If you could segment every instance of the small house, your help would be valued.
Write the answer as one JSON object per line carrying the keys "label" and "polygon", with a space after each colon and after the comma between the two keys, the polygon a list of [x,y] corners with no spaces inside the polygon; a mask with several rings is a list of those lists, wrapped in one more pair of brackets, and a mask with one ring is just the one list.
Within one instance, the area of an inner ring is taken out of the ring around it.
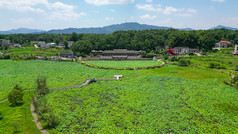
{"label": "small house", "polygon": [[173,48],[174,53],[178,54],[185,53],[189,53],[189,48],[187,47],[177,47]]}
{"label": "small house", "polygon": [[74,57],[74,53],[72,52],[66,52],[60,51],[60,57],[63,58],[73,58]]}
{"label": "small house", "polygon": [[199,49],[191,48],[189,50],[190,53],[199,53],[200,52]]}
{"label": "small house", "polygon": [[15,46],[13,47],[18,48],[16,47],[20,48],[22,46],[18,43],[13,45]]}
{"label": "small house", "polygon": [[45,48],[46,47],[46,43],[44,41],[40,41],[36,44],[41,48]]}
{"label": "small house", "polygon": [[221,41],[217,43],[216,42],[214,49],[216,49],[220,50],[220,48],[226,48],[233,47],[233,44],[231,42],[227,41]]}
{"label": "small house", "polygon": [[8,47],[11,43],[10,40],[7,40],[3,39],[1,44],[4,45],[8,45]]}

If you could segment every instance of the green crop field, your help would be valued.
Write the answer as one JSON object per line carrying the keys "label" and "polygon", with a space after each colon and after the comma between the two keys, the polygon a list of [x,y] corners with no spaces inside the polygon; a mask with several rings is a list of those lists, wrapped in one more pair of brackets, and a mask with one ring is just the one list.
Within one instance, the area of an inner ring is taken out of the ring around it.
{"label": "green crop field", "polygon": [[[180,67],[173,65],[167,65],[162,68],[137,70],[141,74],[140,78],[134,70],[109,70],[90,68],[75,62],[37,61],[22,61],[0,60],[0,82],[2,83],[0,89],[0,95],[1,99],[6,98],[8,91],[12,89],[15,84],[19,83],[25,90],[32,89],[36,86],[35,81],[38,76],[46,76],[48,87],[53,88],[63,87],[79,85],[87,78],[113,78],[113,74],[121,74],[124,76],[118,81],[98,81],[81,88],[65,90],[53,91],[42,98],[42,102],[47,100],[47,104],[51,109],[51,113],[56,117],[57,125],[55,129],[47,129],[52,133],[238,133],[238,101],[238,89],[223,84],[223,80],[228,79],[230,76],[226,74],[208,69],[203,69],[187,67]],[[138,63],[144,61],[135,61],[133,65],[140,65],[150,64],[146,61],[143,63]],[[102,61],[101,65],[106,66],[111,66],[113,62],[108,62]],[[8,122],[4,113],[3,120],[0,119],[0,125],[3,121]],[[129,65],[122,62],[114,63],[115,67],[121,64]],[[7,104],[1,107],[7,107]],[[0,130],[6,130],[1,127]]]}
{"label": "green crop field", "polygon": [[131,68],[136,67],[144,67],[153,66],[157,66],[161,64],[161,62],[157,61],[147,60],[149,61],[88,61],[86,62],[92,65],[103,67],[111,67],[120,68],[133,67]]}
{"label": "green crop field", "polygon": [[209,65],[209,63],[218,63],[225,67],[227,68],[225,69],[234,69],[237,65],[238,67],[238,56],[215,56],[203,57],[195,56],[197,57],[192,57],[191,62],[194,64],[203,66],[208,67]]}
{"label": "green crop field", "polygon": [[38,56],[44,56],[48,57],[53,56],[59,56],[61,50],[62,51],[72,51],[70,50],[64,50],[60,48],[47,48],[49,49],[43,48],[27,47],[24,47],[20,48],[12,48],[8,50],[0,50],[0,52],[3,52],[10,55],[25,55],[30,54]]}

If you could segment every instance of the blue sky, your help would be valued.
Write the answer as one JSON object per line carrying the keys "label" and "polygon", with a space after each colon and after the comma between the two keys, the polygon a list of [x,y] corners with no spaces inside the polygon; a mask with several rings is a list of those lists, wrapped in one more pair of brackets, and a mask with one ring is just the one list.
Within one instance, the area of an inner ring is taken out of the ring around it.
{"label": "blue sky", "polygon": [[27,28],[47,30],[54,29],[60,29],[72,27],[74,28],[95,27],[99,27],[127,22],[137,22],[143,24],[147,24],[161,26],[165,26],[177,28],[182,28],[189,27],[195,29],[207,29],[219,25],[223,25],[238,28],[238,7],[237,9],[238,1],[236,0],[0,0],[0,31],[24,27]]}

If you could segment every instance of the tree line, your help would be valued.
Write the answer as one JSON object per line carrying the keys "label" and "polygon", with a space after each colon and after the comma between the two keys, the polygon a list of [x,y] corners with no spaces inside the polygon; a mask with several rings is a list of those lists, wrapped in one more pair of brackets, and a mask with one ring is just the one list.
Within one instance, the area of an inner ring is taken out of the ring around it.
{"label": "tree line", "polygon": [[197,48],[203,51],[207,51],[211,50],[215,43],[220,41],[225,40],[229,41],[234,44],[238,44],[238,30],[234,31],[225,29],[203,30],[185,31],[180,31],[176,29],[172,29],[164,30],[152,29],[154,30],[149,30],[137,31],[133,30],[127,31],[117,31],[110,34],[79,34],[75,33],[69,34],[20,34],[4,35],[0,35],[0,39],[7,39],[11,40],[11,42],[23,44],[23,46],[30,46],[30,41],[37,41],[54,42],[56,43],[68,41],[73,41],[75,42],[72,49],[77,55],[86,55],[90,53],[93,49],[97,50],[118,49],[143,50],[147,52],[154,51],[156,46],[167,46],[170,48],[183,46],[184,47]]}

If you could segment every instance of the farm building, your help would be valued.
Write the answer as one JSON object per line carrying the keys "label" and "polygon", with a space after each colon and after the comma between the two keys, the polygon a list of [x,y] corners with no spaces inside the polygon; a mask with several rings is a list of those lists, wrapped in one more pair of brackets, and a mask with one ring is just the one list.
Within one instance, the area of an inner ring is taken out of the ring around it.
{"label": "farm building", "polygon": [[1,42],[1,45],[10,45],[12,43],[10,42],[12,41],[3,39]]}
{"label": "farm building", "polygon": [[15,46],[13,47],[20,47],[22,46],[18,43],[13,45]]}
{"label": "farm building", "polygon": [[199,49],[186,47],[176,47],[172,49],[174,53],[178,54],[185,53],[199,53],[200,52]]}
{"label": "farm building", "polygon": [[40,41],[36,44],[41,48],[45,48],[46,47],[46,43],[44,41]]}
{"label": "farm building", "polygon": [[103,60],[133,60],[140,59],[142,54],[146,54],[146,52],[144,51],[138,51],[123,49],[115,49],[113,50],[107,50],[103,51],[99,50],[100,51],[93,50],[92,53],[94,55],[100,55],[100,59]]}
{"label": "farm building", "polygon": [[60,51],[60,57],[63,58],[73,58],[74,57],[74,53],[72,52],[66,52]]}
{"label": "farm building", "polygon": [[217,43],[216,44],[214,48],[215,49],[221,50],[219,49],[221,48],[226,48],[233,47],[233,44],[231,42],[225,41],[221,41]]}

